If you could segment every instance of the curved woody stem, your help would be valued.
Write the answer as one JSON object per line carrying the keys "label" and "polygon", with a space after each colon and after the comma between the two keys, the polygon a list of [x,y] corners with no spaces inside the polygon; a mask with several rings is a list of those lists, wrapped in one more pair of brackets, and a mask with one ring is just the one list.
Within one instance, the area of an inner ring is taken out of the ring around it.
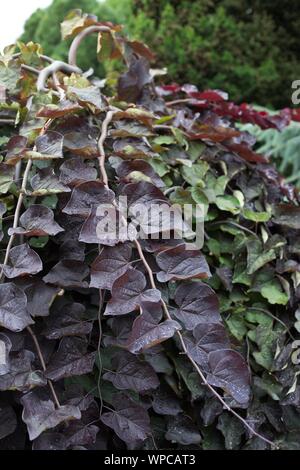
{"label": "curved woody stem", "polygon": [[111,32],[111,29],[107,26],[95,26],[97,25],[88,27],[80,32],[74,39],[70,47],[69,52],[68,61],[71,66],[77,66],[77,51],[81,43],[85,37],[94,33],[109,32]]}

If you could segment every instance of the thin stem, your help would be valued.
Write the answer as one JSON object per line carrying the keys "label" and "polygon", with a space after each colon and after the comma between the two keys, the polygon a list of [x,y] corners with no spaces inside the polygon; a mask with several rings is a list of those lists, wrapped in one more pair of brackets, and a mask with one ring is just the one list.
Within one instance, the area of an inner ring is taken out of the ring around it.
{"label": "thin stem", "polygon": [[[235,410],[231,408],[217,391],[209,383],[198,365],[189,354],[182,335],[180,331],[176,331],[183,351],[189,360],[198,374],[204,385],[208,388],[224,407],[227,410],[232,414],[240,421],[241,421],[251,434],[256,436],[274,448],[274,443],[258,433],[248,424],[246,420],[239,415]],[[109,190],[108,179],[104,165],[105,157],[104,143],[108,133],[108,126],[111,121],[114,113],[110,110],[103,122],[101,134],[98,142],[99,144],[100,155],[99,164],[101,163],[100,170],[104,184]],[[145,257],[141,246],[138,240],[135,240],[134,242],[142,262],[149,276],[151,286],[153,289],[157,289],[153,272]],[[163,299],[161,299],[161,303],[164,313],[166,319],[173,320],[168,309],[167,305]]]}
{"label": "thin stem", "polygon": [[[43,371],[45,372],[46,370],[46,366],[45,362],[39,343],[35,334],[32,329],[29,326],[26,328],[32,339],[35,345]],[[53,386],[52,382],[50,380],[46,380],[49,387],[55,403],[58,409],[61,406]]]}
{"label": "thin stem", "polygon": [[108,131],[108,127],[113,118],[113,117],[116,112],[117,111],[111,110],[109,111],[108,111],[106,116],[102,124],[102,128],[100,137],[98,141],[99,155],[98,160],[103,182],[106,187],[109,187],[108,181],[108,177],[105,168],[105,156],[104,143],[107,136]]}
{"label": "thin stem", "polygon": [[[27,182],[29,174],[32,165],[32,161],[33,160],[29,159],[26,166],[23,178],[21,189],[19,195],[15,212],[14,217],[13,227],[14,229],[18,227],[20,213],[24,197],[24,194],[26,190]],[[5,267],[6,267],[9,259],[10,251],[12,247],[15,238],[15,234],[11,234],[7,247],[5,256],[4,261],[2,265],[0,276],[0,283],[2,280],[3,276]]]}

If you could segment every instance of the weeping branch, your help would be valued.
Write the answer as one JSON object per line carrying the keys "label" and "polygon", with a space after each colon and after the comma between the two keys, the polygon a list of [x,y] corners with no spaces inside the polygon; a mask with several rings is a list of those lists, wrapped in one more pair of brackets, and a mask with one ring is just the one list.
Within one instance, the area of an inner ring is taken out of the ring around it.
{"label": "weeping branch", "polygon": [[68,61],[71,66],[77,66],[77,52],[80,45],[84,38],[94,33],[109,32],[111,32],[111,29],[107,26],[91,26],[81,31],[74,39],[70,47],[69,52]]}
{"label": "weeping branch", "polygon": [[[183,352],[189,360],[203,383],[212,393],[215,397],[222,405],[222,406],[239,420],[249,432],[250,434],[254,435],[268,444],[273,448],[276,447],[274,443],[256,431],[247,421],[228,405],[221,395],[216,391],[212,385],[210,385],[202,371],[198,365],[189,354],[183,337],[180,331],[175,332],[179,339]],[[105,168],[105,156],[104,143],[108,134],[108,127],[112,120],[115,112],[114,110],[109,110],[103,122],[100,136],[98,141],[99,155],[99,164],[102,180],[107,188],[109,190],[108,177]],[[153,289],[157,289],[153,272],[144,255],[142,247],[138,240],[134,240],[135,245],[141,260],[148,274],[151,286]],[[165,318],[169,320],[172,320],[169,310],[164,300],[161,300],[161,304],[163,309]],[[125,217],[123,217],[125,222],[126,222]],[[116,207],[116,202],[114,204]]]}

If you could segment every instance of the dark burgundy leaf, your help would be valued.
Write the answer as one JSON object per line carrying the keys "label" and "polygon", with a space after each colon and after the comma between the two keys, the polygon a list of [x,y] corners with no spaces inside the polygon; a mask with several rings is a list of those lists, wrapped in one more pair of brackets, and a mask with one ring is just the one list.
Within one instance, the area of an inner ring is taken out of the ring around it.
{"label": "dark burgundy leaf", "polygon": [[132,390],[140,393],[157,388],[159,384],[158,377],[150,365],[145,362],[140,360],[130,353],[121,352],[114,361],[116,364],[116,372],[106,372],[103,376],[104,379],[110,381],[119,390]]}
{"label": "dark burgundy leaf", "polygon": [[88,158],[94,158],[99,155],[99,151],[96,138],[92,135],[87,128],[84,128],[79,131],[72,131],[65,134],[64,143],[64,147],[68,150],[73,154],[83,157]]}
{"label": "dark burgundy leaf", "polygon": [[31,180],[31,185],[33,190],[33,194],[37,196],[41,196],[55,194],[70,192],[72,190],[63,183],[59,181],[58,177],[55,174],[53,168],[45,168],[38,171],[36,175],[35,174]]}
{"label": "dark burgundy leaf", "polygon": [[0,325],[8,330],[18,332],[23,330],[29,325],[34,323],[27,311],[27,301],[26,296],[22,290],[18,288],[15,284],[12,283],[0,284]]}
{"label": "dark burgundy leaf", "polygon": [[17,418],[15,413],[12,407],[11,406],[3,405],[5,406],[0,405],[0,440],[11,434],[16,430],[17,424]]}
{"label": "dark burgundy leaf", "polygon": [[63,300],[59,300],[53,307],[53,310],[50,317],[46,320],[46,327],[42,333],[49,339],[58,339],[64,336],[75,336],[86,335],[90,333],[92,328],[92,323],[87,321],[84,316],[86,310],[83,304],[77,303],[68,303]]}
{"label": "dark burgundy leaf", "polygon": [[26,391],[34,387],[44,386],[47,382],[45,378],[41,372],[33,369],[32,364],[36,356],[30,351],[23,349],[22,351],[11,356],[10,361],[9,371],[4,375],[0,375],[0,390],[3,391],[11,390]]}
{"label": "dark burgundy leaf", "polygon": [[79,104],[72,102],[68,100],[63,100],[65,101],[62,101],[57,104],[51,104],[43,106],[38,112],[36,117],[42,117],[46,118],[51,119],[59,118],[67,116],[68,114],[72,114],[77,112],[83,109]]}
{"label": "dark burgundy leaf", "polygon": [[63,158],[63,136],[59,133],[55,131],[48,131],[43,135],[36,139],[36,151],[40,154],[42,158]]}
{"label": "dark burgundy leaf", "polygon": [[127,271],[130,263],[132,253],[132,249],[130,245],[125,243],[126,244],[120,244],[112,248],[110,247],[104,247],[98,257],[94,261],[91,266],[91,280],[90,287],[93,287],[101,289],[107,289],[111,290],[113,283]]}
{"label": "dark burgundy leaf", "polygon": [[114,200],[115,196],[113,191],[107,189],[104,184],[98,181],[90,181],[81,184],[75,187],[72,192],[71,197],[67,205],[63,210],[64,213],[70,215],[79,215],[83,217],[88,217],[92,209],[95,208],[95,209],[102,204],[106,205],[110,205]]}
{"label": "dark burgundy leaf", "polygon": [[27,309],[29,313],[32,317],[45,317],[49,315],[49,310],[53,301],[59,292],[59,288],[47,285],[40,279],[36,278],[26,279],[28,278],[19,280],[17,284],[25,293],[27,298]]}
{"label": "dark burgundy leaf", "polygon": [[164,188],[165,184],[161,178],[157,174],[149,163],[144,160],[140,160],[136,159],[131,161],[124,161],[117,167],[116,172],[119,178],[123,179],[127,182],[135,182],[134,180],[140,176],[138,175],[143,175],[149,178],[153,184],[159,188]]}
{"label": "dark burgundy leaf", "polygon": [[79,158],[72,158],[63,163],[60,168],[60,174],[59,178],[61,182],[67,185],[74,186],[89,181],[95,180],[97,177],[97,170],[93,167],[86,164]]}
{"label": "dark burgundy leaf", "polygon": [[11,279],[20,276],[39,273],[43,268],[42,262],[39,256],[35,251],[30,248],[28,244],[22,244],[24,245],[19,245],[11,249],[9,255],[9,264],[5,266],[3,264],[3,271],[6,277]]}
{"label": "dark burgundy leaf", "polygon": [[300,230],[300,207],[290,204],[280,204],[274,207],[274,211],[275,219],[274,217],[273,222],[282,226],[296,230]]}
{"label": "dark burgundy leaf", "polygon": [[129,70],[120,76],[118,86],[118,93],[119,99],[126,101],[130,103],[135,103],[140,96],[145,85],[151,82],[151,76],[149,72],[149,64],[147,60],[143,58],[137,59],[133,57],[129,66]]}
{"label": "dark burgundy leaf", "polygon": [[10,164],[15,164],[19,160],[20,160],[25,152],[27,145],[27,138],[23,136],[18,135],[11,137],[7,145],[6,163],[7,162]]}
{"label": "dark burgundy leaf", "polygon": [[96,355],[96,353],[88,353],[86,341],[80,338],[74,337],[64,337],[61,341],[58,350],[52,358],[48,366],[45,375],[50,379],[56,381],[66,377],[69,377],[81,375],[88,373],[92,371]]}
{"label": "dark burgundy leaf", "polygon": [[89,109],[93,112],[104,110],[103,109],[105,105],[102,98],[99,87],[95,86],[91,86],[84,88],[77,88],[72,86],[68,88],[68,97],[73,100],[77,100],[80,105]]}
{"label": "dark burgundy leaf", "polygon": [[57,285],[64,288],[87,288],[89,283],[85,280],[89,274],[89,270],[87,266],[84,262],[72,260],[64,260],[58,262],[49,272],[43,279],[46,283]]}
{"label": "dark burgundy leaf", "polygon": [[145,409],[128,399],[126,400],[119,400],[119,405],[116,399],[115,410],[111,412],[105,413],[101,416],[101,421],[107,426],[113,429],[119,438],[129,444],[133,444],[139,441],[143,441],[151,434],[150,421],[147,411]]}
{"label": "dark burgundy leaf", "polygon": [[210,271],[207,263],[204,257],[198,249],[188,249],[186,244],[182,244],[161,252],[157,255],[156,260],[157,264],[163,270],[157,273],[157,279],[161,282],[166,282],[170,280],[175,280],[195,278],[206,278],[211,276]]}
{"label": "dark burgundy leaf", "polygon": [[147,302],[141,305],[141,315],[135,319],[126,347],[132,354],[139,354],[150,348],[159,344],[174,336],[175,332],[181,329],[180,325],[176,321],[170,320],[166,320],[160,323],[159,323],[162,313],[162,309],[160,305]]}
{"label": "dark burgundy leaf", "polygon": [[65,230],[57,224],[54,219],[54,214],[52,210],[42,205],[32,205],[20,216],[20,224],[21,226],[14,229],[9,229],[9,235],[15,234],[24,235],[28,237],[37,237],[49,235],[54,236]]}
{"label": "dark burgundy leaf", "polygon": [[250,378],[248,366],[242,356],[236,351],[228,349],[223,349],[216,351],[210,352],[208,358],[209,364],[211,371],[207,376],[208,382],[213,386],[222,388],[227,393],[233,397],[239,404],[248,405],[250,398]]}
{"label": "dark burgundy leaf", "polygon": [[208,354],[213,351],[229,348],[230,344],[227,337],[226,331],[222,324],[214,323],[204,323],[202,324],[198,324],[193,331],[193,338],[187,337],[185,338],[185,342],[189,355],[201,366],[206,369],[208,365]]}
{"label": "dark burgundy leaf", "polygon": [[114,246],[120,243],[129,240],[134,240],[137,236],[135,227],[129,225],[120,212],[116,209],[114,205],[109,203],[100,205],[96,208],[92,209],[90,214],[83,225],[79,235],[79,241],[88,244],[98,244],[110,246]]}
{"label": "dark burgundy leaf", "polygon": [[26,423],[29,435],[31,441],[35,439],[46,430],[54,428],[61,423],[76,419],[81,419],[81,414],[79,408],[71,405],[63,405],[56,409],[54,404],[45,393],[38,391],[34,391],[28,393],[21,398],[21,402],[24,408],[22,418],[25,423]]}
{"label": "dark burgundy leaf", "polygon": [[182,322],[188,330],[192,330],[200,323],[219,323],[221,319],[219,311],[219,305],[217,296],[209,286],[200,282],[192,282],[180,285],[175,292],[175,301],[178,307],[174,312],[176,318]]}
{"label": "dark burgundy leaf", "polygon": [[15,168],[5,163],[0,163],[0,194],[4,194],[8,192],[14,180],[15,170]]}
{"label": "dark burgundy leaf", "polygon": [[107,304],[105,312],[105,315],[121,315],[126,314],[138,309],[143,302],[147,301],[156,303],[160,301],[161,295],[157,289],[146,289],[146,279],[143,273],[134,269],[130,268],[119,278],[114,283],[112,287],[112,298]]}
{"label": "dark burgundy leaf", "polygon": [[177,416],[176,416],[169,419],[167,432],[165,436],[167,440],[171,441],[171,442],[180,444],[185,446],[198,444],[202,441],[201,435],[199,431],[190,418],[182,414]]}
{"label": "dark burgundy leaf", "polygon": [[160,415],[175,416],[182,412],[182,409],[180,405],[179,401],[174,394],[170,392],[170,391],[160,387],[160,389],[156,391],[153,395],[152,407],[155,412]]}

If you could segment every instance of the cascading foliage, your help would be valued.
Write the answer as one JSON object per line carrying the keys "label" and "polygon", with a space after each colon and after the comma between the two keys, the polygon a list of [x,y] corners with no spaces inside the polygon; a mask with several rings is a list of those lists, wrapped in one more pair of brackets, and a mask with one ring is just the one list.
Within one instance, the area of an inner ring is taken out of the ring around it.
{"label": "cascading foliage", "polygon": [[[271,116],[229,103],[224,92],[209,90],[200,93],[193,85],[154,85],[153,77],[160,72],[150,70],[151,52],[145,45],[126,39],[117,25],[99,23],[97,18],[73,10],[62,25],[63,38],[74,37],[68,65],[43,56],[40,46],[32,43],[7,47],[0,59],[0,151],[1,280],[0,291],[0,446],[4,449],[241,449],[299,448],[300,428],[300,396],[297,334],[300,329],[299,297],[300,211],[298,193],[281,178],[265,157],[253,151],[254,138],[236,129],[233,121],[253,122],[264,128],[280,128],[288,122],[287,113]],[[148,221],[134,209],[140,203],[147,212],[152,204],[201,205],[204,211],[204,245],[201,251],[187,239],[177,238],[175,225],[168,240],[163,237],[163,219]],[[82,40],[90,33],[98,33],[99,58],[120,59],[126,67],[117,80],[99,81],[76,67],[76,52]],[[115,212],[122,228],[130,226],[132,230],[122,230],[115,239],[96,230],[104,215],[97,210],[100,204]],[[124,215],[119,196],[127,197],[128,214]],[[136,229],[142,229],[149,239],[138,238]]]}

